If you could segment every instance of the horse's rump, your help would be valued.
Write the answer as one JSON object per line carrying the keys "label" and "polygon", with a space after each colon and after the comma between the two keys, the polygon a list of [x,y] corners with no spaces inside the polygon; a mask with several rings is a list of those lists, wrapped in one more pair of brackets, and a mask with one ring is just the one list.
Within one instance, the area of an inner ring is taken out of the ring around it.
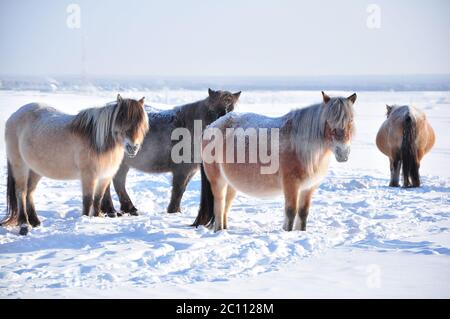
{"label": "horse's rump", "polygon": [[422,157],[430,150],[434,143],[434,132],[428,122],[424,113],[420,110],[414,107],[405,105],[406,106],[387,106],[387,119],[383,122],[377,134],[376,143],[381,152],[389,157],[391,167],[391,186],[398,186],[398,178],[401,167],[405,186],[420,186],[419,168]]}

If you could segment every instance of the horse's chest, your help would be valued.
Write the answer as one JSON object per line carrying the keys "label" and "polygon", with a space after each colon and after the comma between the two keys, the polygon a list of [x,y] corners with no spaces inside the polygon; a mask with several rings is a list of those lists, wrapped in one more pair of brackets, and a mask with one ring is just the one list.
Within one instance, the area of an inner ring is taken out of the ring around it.
{"label": "horse's chest", "polygon": [[124,153],[123,149],[119,149],[121,150],[115,150],[102,156],[99,161],[98,164],[98,172],[99,178],[111,178],[116,174],[123,159]]}
{"label": "horse's chest", "polygon": [[316,186],[320,184],[325,177],[327,173],[328,170],[329,156],[324,157],[313,170],[303,179],[301,183],[300,188],[304,190],[309,189]]}
{"label": "horse's chest", "polygon": [[324,178],[326,174],[326,171],[317,171],[309,176],[303,180],[300,186],[300,189],[304,190],[309,189],[321,183]]}

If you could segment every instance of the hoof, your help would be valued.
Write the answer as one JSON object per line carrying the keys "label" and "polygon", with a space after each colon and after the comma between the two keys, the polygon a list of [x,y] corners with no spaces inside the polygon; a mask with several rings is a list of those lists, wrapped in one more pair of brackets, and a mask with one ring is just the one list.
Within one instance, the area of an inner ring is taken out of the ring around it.
{"label": "hoof", "polygon": [[24,236],[28,234],[28,227],[27,225],[23,225],[20,227],[19,234],[20,235]]}
{"label": "hoof", "polygon": [[39,220],[35,220],[31,221],[30,219],[29,223],[30,221],[30,225],[34,228],[37,227],[41,225],[41,222]]}
{"label": "hoof", "polygon": [[131,211],[127,213],[131,216],[139,216],[138,211],[137,213],[137,209],[136,211]]}
{"label": "hoof", "polygon": [[110,212],[106,213],[106,216],[111,218],[115,218],[118,217],[117,213],[115,212]]}
{"label": "hoof", "polygon": [[397,183],[391,183],[390,182],[389,187],[399,187],[401,186]]}
{"label": "hoof", "polygon": [[129,214],[131,216],[137,216],[140,215],[136,212],[138,211],[137,208],[132,205],[128,206],[129,205],[125,205],[121,207],[121,212],[124,214]]}
{"label": "hoof", "polygon": [[130,209],[123,209],[121,212],[124,214],[129,214],[131,216],[139,216],[139,215],[136,208],[134,207]]}
{"label": "hoof", "polygon": [[116,212],[117,217],[122,217],[123,215],[123,213],[121,212]]}

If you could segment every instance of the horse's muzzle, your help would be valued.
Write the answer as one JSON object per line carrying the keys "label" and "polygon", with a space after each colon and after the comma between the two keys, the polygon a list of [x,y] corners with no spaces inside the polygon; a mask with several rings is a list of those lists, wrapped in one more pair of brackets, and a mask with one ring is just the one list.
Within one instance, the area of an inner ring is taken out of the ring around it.
{"label": "horse's muzzle", "polygon": [[340,144],[339,146],[335,146],[334,151],[335,156],[337,161],[340,162],[344,162],[348,161],[350,151],[350,147],[345,145],[341,146]]}
{"label": "horse's muzzle", "polygon": [[139,150],[140,146],[139,144],[132,145],[128,143],[125,146],[125,152],[128,157],[133,158],[136,156]]}

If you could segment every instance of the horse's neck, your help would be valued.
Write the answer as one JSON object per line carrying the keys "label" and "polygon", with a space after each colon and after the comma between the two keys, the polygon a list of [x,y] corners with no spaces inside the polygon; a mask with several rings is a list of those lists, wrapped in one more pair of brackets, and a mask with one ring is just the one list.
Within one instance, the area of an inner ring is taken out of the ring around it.
{"label": "horse's neck", "polygon": [[207,99],[202,100],[181,106],[177,107],[176,114],[177,119],[183,122],[187,127],[189,129],[193,128],[194,120],[202,120],[202,127],[206,126],[204,122],[205,122],[204,115],[203,113],[207,114],[205,110],[208,106],[207,103]]}
{"label": "horse's neck", "polygon": [[186,104],[178,107],[179,112],[184,114],[194,112],[199,108],[206,104],[206,99],[204,100],[202,100]]}
{"label": "horse's neck", "polygon": [[322,134],[322,129],[320,121],[320,110],[316,104],[312,106],[304,109],[294,110],[282,117],[283,124],[281,129],[289,141],[288,145],[296,154],[299,161],[307,167],[310,174],[314,174],[326,163],[322,161],[327,160],[330,150]]}

